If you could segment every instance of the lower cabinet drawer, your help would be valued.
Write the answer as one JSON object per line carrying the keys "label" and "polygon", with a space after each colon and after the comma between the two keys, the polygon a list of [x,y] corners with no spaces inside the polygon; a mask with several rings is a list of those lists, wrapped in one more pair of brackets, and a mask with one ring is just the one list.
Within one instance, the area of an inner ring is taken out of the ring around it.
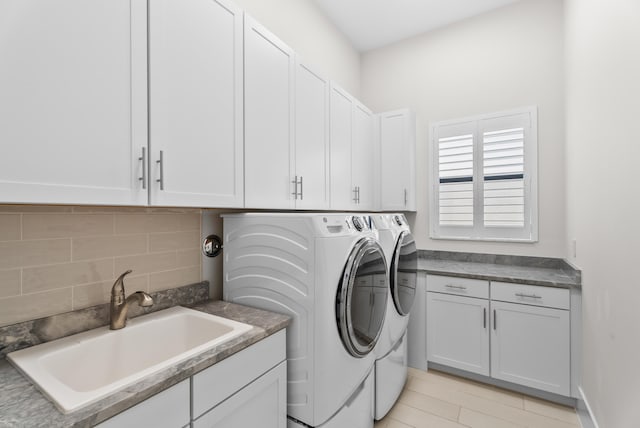
{"label": "lower cabinet drawer", "polygon": [[187,379],[175,385],[107,420],[97,426],[101,428],[136,428],[140,427],[169,428],[180,428],[188,425],[190,421],[190,380]]}
{"label": "lower cabinet drawer", "polygon": [[491,300],[495,300],[500,301],[561,309],[570,309],[570,290],[566,289],[531,285],[500,282],[491,281]]}
{"label": "lower cabinet drawer", "polygon": [[454,277],[434,275],[427,275],[427,291],[434,292],[444,293],[463,296],[487,299],[489,298],[489,281],[476,279]]}

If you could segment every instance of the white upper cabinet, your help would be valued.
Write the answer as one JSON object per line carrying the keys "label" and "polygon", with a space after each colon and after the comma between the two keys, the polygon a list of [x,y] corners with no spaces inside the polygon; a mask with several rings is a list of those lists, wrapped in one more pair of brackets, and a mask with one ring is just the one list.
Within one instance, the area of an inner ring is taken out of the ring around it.
{"label": "white upper cabinet", "polygon": [[59,0],[55,1],[23,0],[3,0],[0,4],[0,103],[0,203],[40,203],[142,205],[147,203],[147,190],[143,188],[143,151],[147,146],[147,25],[146,0]]}
{"label": "white upper cabinet", "polygon": [[355,202],[352,208],[356,210],[369,210],[373,209],[374,190],[374,176],[373,172],[374,166],[374,146],[373,141],[374,135],[373,116],[372,112],[359,102],[355,101],[353,107],[353,120],[352,157],[352,188],[356,194]]}
{"label": "white upper cabinet", "polygon": [[296,66],[295,133],[295,169],[293,189],[296,209],[329,209],[329,203],[329,110],[329,81],[316,73],[305,63],[297,61]]}
{"label": "white upper cabinet", "polygon": [[150,202],[154,205],[212,207],[243,207],[243,80],[242,11],[231,2],[224,0],[155,0],[149,3],[149,62],[150,66],[149,81],[151,191]]}
{"label": "white upper cabinet", "polygon": [[332,84],[330,92],[330,167],[331,189],[331,209],[350,209],[355,202],[355,191],[351,187],[351,167],[353,123],[353,100],[351,96],[340,88]]}
{"label": "white upper cabinet", "polygon": [[379,115],[379,179],[380,202],[379,209],[385,211],[412,211],[416,210],[415,191],[415,115],[406,109],[383,113]]}
{"label": "white upper cabinet", "polygon": [[331,200],[331,209],[356,210],[368,210],[373,208],[374,189],[373,176],[374,144],[374,124],[373,115],[370,110],[360,103],[351,95],[332,83],[331,89],[330,104]]}
{"label": "white upper cabinet", "polygon": [[250,17],[245,14],[244,44],[245,136],[245,207],[250,208],[287,209],[295,208],[293,177],[291,173],[294,169],[294,86],[295,64],[294,51]]}

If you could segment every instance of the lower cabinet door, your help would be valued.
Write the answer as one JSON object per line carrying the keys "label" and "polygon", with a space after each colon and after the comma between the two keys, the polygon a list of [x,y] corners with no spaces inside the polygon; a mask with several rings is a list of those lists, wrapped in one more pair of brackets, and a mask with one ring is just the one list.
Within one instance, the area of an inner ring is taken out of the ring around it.
{"label": "lower cabinet door", "polygon": [[190,380],[187,379],[134,406],[98,425],[101,428],[132,428],[143,427],[166,428],[180,428],[188,425],[190,420]]}
{"label": "lower cabinet door", "polygon": [[489,376],[489,329],[488,316],[489,300],[431,292],[427,292],[427,361],[436,363],[483,375]]}
{"label": "lower cabinet door", "polygon": [[286,360],[243,388],[193,422],[193,428],[242,428],[249,427],[272,428],[286,428],[286,423]]}
{"label": "lower cabinet door", "polygon": [[495,378],[555,393],[566,396],[570,395],[570,315],[568,310],[555,309],[518,304],[492,301],[491,360],[491,375]]}

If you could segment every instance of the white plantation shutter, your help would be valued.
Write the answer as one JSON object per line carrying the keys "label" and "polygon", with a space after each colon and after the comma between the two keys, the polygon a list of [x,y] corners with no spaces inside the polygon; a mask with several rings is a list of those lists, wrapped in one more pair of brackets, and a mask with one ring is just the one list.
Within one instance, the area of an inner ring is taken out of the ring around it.
{"label": "white plantation shutter", "polygon": [[438,143],[439,169],[439,221],[441,225],[456,226],[473,226],[473,134],[464,134],[447,137],[439,138]]}
{"label": "white plantation shutter", "polygon": [[483,149],[484,225],[491,227],[524,227],[525,220],[524,215],[524,129],[521,127],[487,132],[483,133]]}
{"label": "white plantation shutter", "polygon": [[434,238],[537,241],[537,193],[536,189],[537,153],[537,113],[534,107],[514,111],[491,114],[455,121],[442,122],[432,126],[432,155],[434,159],[434,191],[431,232]]}

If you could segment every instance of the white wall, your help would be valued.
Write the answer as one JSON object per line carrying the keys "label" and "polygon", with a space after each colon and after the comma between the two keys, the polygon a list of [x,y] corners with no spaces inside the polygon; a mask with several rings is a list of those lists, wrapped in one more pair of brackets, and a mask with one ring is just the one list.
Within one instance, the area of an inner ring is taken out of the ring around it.
{"label": "white wall", "polygon": [[360,90],[360,55],[351,45],[347,38],[332,24],[312,0],[233,0],[243,9],[302,56],[305,60],[326,77],[339,83],[342,87],[353,95],[359,98]]}
{"label": "white wall", "polygon": [[[361,61],[362,76],[361,91],[363,102],[376,112],[405,107],[415,110],[417,115],[417,213],[413,227],[419,248],[471,252],[520,254],[559,257],[565,257],[564,128],[563,78],[563,8],[561,0],[526,0],[393,45],[363,54]],[[539,242],[534,244],[499,243],[433,240],[428,237],[429,228],[427,179],[430,162],[427,158],[428,126],[432,122],[515,108],[530,105],[538,105],[539,140]]]}
{"label": "white wall", "polygon": [[576,240],[577,257],[570,258],[583,270],[583,390],[601,428],[635,427],[640,425],[640,281],[636,266],[639,262],[640,216],[638,165],[640,158],[640,140],[638,136],[638,123],[640,118],[640,2],[636,0],[566,0],[567,92],[567,150],[568,242]]}

